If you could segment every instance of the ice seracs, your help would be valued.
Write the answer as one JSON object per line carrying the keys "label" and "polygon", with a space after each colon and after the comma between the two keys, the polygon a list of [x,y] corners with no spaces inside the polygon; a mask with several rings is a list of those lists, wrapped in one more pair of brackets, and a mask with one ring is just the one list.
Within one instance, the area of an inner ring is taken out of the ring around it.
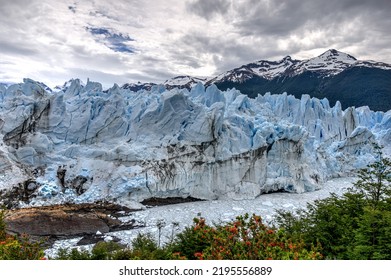
{"label": "ice seracs", "polygon": [[5,189],[27,180],[34,181],[37,186],[34,197],[25,202],[34,205],[71,202],[81,203],[105,200],[127,205],[152,197],[194,197],[203,199],[240,198],[254,198],[264,193],[282,190],[292,192],[305,192],[317,189],[329,178],[347,175],[373,160],[371,142],[376,141],[388,147],[391,133],[390,113],[374,112],[366,108],[349,108],[343,111],[339,102],[332,107],[326,99],[321,100],[304,95],[299,100],[287,94],[277,95],[265,94],[252,100],[235,89],[222,92],[214,85],[206,87],[200,82],[190,89],[177,89],[167,90],[161,86],[153,86],[150,91],[140,90],[136,92],[117,86],[105,91],[99,83],[89,81],[84,85],[77,78],[57,92],[47,92],[40,83],[26,79],[23,83],[0,89],[1,106],[0,111],[0,160],[1,176],[8,179],[1,182],[1,187]]}

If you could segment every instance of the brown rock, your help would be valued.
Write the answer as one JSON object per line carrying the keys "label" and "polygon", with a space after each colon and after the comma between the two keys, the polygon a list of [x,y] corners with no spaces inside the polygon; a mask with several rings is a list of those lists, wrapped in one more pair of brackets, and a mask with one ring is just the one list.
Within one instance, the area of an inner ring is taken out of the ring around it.
{"label": "brown rock", "polygon": [[25,233],[36,236],[49,236],[53,235],[60,236],[73,236],[89,234],[93,234],[99,231],[102,233],[106,233],[110,231],[109,225],[111,226],[118,223],[118,221],[108,217],[106,214],[84,209],[77,209],[80,207],[64,206],[53,206],[49,207],[45,207],[22,209],[9,211],[6,215],[5,220],[8,232],[20,234]]}

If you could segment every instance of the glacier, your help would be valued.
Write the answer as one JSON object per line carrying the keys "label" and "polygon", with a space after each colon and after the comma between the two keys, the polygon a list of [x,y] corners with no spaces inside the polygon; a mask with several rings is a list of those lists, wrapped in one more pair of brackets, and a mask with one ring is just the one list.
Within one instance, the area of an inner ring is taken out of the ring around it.
{"label": "glacier", "polygon": [[200,82],[190,89],[168,89],[160,85],[153,85],[151,89],[134,92],[116,85],[105,91],[100,83],[89,81],[85,84],[76,78],[53,91],[46,90],[43,84],[26,78],[23,83],[0,87],[0,190],[4,193],[20,187],[29,197],[20,201],[18,206],[66,203],[91,203],[99,201],[106,201],[124,205],[134,205],[150,197],[190,197],[208,200],[226,199],[253,199],[265,193],[280,191],[302,193],[320,189],[323,183],[332,178],[354,175],[356,171],[375,159],[372,142],[382,144],[386,153],[390,153],[391,127],[391,112],[373,112],[367,107],[343,109],[339,101],[332,107],[326,99],[319,100],[304,94],[300,100],[288,94],[274,95],[267,93],[252,100],[235,89],[221,91],[214,85],[206,87]]}

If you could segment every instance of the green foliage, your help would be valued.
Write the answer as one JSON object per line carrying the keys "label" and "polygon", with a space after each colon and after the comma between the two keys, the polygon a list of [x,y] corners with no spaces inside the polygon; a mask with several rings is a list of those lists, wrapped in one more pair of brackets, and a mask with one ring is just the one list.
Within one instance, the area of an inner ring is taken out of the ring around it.
{"label": "green foliage", "polygon": [[43,259],[44,255],[41,242],[30,242],[28,235],[22,235],[18,237],[6,234],[6,225],[4,221],[5,212],[0,210],[0,260],[34,260]]}
{"label": "green foliage", "polygon": [[169,250],[158,247],[156,241],[148,234],[144,235],[140,233],[132,242],[132,249],[124,248],[117,243],[111,241],[109,242],[105,242],[101,241],[94,245],[91,251],[85,250],[79,250],[75,248],[71,250],[67,249],[60,249],[56,258],[60,260],[149,260],[170,259],[171,254]]}
{"label": "green foliage", "polygon": [[329,197],[307,205],[306,209],[293,213],[282,211],[278,211],[275,219],[277,227],[284,229],[292,239],[303,239],[307,248],[319,243],[321,247],[321,253],[328,259],[391,259],[391,247],[390,243],[391,237],[391,161],[383,157],[380,146],[373,146],[378,156],[378,160],[359,171],[359,179],[354,185],[353,189],[341,196],[333,194]]}
{"label": "green foliage", "polygon": [[132,259],[149,260],[157,260],[170,259],[171,254],[169,248],[160,248],[156,242],[150,234],[139,234],[132,242]]}
{"label": "green foliage", "polygon": [[387,158],[384,157],[380,145],[374,144],[375,153],[377,154],[377,161],[369,165],[365,168],[360,170],[358,175],[360,179],[355,183],[356,191],[362,193],[365,197],[368,202],[373,208],[377,208],[380,202],[387,200],[391,195],[391,161]]}
{"label": "green foliage", "polygon": [[175,240],[171,246],[171,251],[176,253],[181,256],[187,258],[185,259],[194,260],[198,258],[194,254],[197,252],[201,252],[205,250],[211,244],[212,238],[212,234],[213,229],[205,223],[205,219],[201,218],[202,219],[195,218],[193,221],[194,225],[190,227],[185,228],[185,230],[177,235]]}
{"label": "green foliage", "polygon": [[62,248],[57,252],[57,256],[56,259],[61,260],[92,260],[92,257],[90,252],[86,250],[79,250],[75,248],[71,249],[71,250],[63,248]]}
{"label": "green foliage", "polygon": [[360,194],[354,194],[348,193],[340,197],[334,194],[327,198],[322,200],[318,200],[311,204],[307,204],[307,209],[298,211],[296,214],[282,211],[277,211],[276,222],[277,226],[285,229],[288,234],[293,238],[302,238],[307,246],[320,243],[322,248],[321,253],[327,258],[332,258],[343,259],[347,258],[347,250],[346,245],[354,241],[354,229],[358,227],[358,218],[362,215],[365,204]]}
{"label": "green foliage", "polygon": [[118,244],[114,242],[105,242],[101,241],[97,243],[96,243],[93,248],[91,254],[91,259],[96,260],[107,260],[112,258],[113,252],[114,252],[119,250],[123,248]]}
{"label": "green foliage", "polygon": [[206,225],[204,219],[194,219],[195,224],[192,227],[188,228],[181,234],[179,234],[176,242],[173,246],[173,251],[189,259],[230,260],[255,260],[278,259],[319,259],[322,257],[315,247],[308,250],[301,241],[288,238],[284,231],[280,230],[276,231],[266,226],[262,222],[261,217],[254,215],[252,216],[246,215],[244,216],[238,216],[235,221],[213,227]]}
{"label": "green foliage", "polygon": [[203,257],[206,259],[222,259],[233,260],[237,259],[248,260],[260,260],[275,259],[279,260],[300,259],[321,259],[322,257],[315,246],[309,249],[305,248],[303,240],[290,238],[283,230],[275,230],[264,225],[262,221],[261,217],[254,215],[250,216],[246,215],[237,217],[235,221],[222,226],[217,227],[211,246],[205,250]]}
{"label": "green foliage", "polygon": [[4,221],[4,218],[5,212],[0,210],[0,241],[3,241],[6,237],[6,225]]}
{"label": "green foliage", "polygon": [[0,241],[0,260],[36,260],[44,258],[44,254],[40,243],[30,242],[27,236],[23,236],[19,238],[11,237],[13,236],[9,236],[4,240]]}
{"label": "green foliage", "polygon": [[365,260],[372,259],[391,259],[391,211],[374,209],[370,207],[366,207],[362,216],[359,222],[358,227],[355,231],[355,237],[351,252],[350,253],[350,259],[361,259]]}

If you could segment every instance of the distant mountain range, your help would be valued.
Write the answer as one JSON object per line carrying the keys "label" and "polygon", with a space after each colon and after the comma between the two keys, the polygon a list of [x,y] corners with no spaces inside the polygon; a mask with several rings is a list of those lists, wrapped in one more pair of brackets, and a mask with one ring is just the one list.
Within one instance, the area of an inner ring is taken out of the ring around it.
{"label": "distant mountain range", "polygon": [[[380,62],[359,60],[348,54],[331,49],[317,57],[305,60],[296,60],[288,56],[279,61],[272,61],[262,60],[241,66],[211,78],[200,78],[188,76],[179,76],[168,80],[163,83],[166,89],[179,88],[190,88],[199,82],[208,85],[215,84],[221,91],[230,88],[235,88],[252,98],[269,92],[276,94],[286,92],[300,98],[302,94],[308,94],[313,97],[322,98],[327,97],[332,105],[339,100],[344,108],[352,106],[358,107],[363,106],[369,106],[372,110],[381,111],[387,111],[391,109],[391,65]],[[143,89],[149,90],[155,83],[138,83],[136,84],[126,84],[121,87],[135,91]]]}

